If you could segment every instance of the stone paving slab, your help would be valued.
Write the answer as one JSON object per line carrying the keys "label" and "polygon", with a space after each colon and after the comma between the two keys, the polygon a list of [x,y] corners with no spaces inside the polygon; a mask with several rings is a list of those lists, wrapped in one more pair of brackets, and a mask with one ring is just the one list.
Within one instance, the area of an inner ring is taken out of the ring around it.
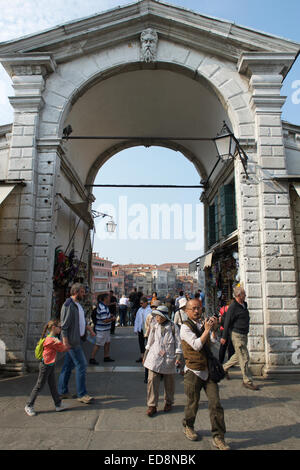
{"label": "stone paving slab", "polygon": [[[185,401],[182,376],[176,374],[176,389],[174,409],[169,413],[163,413],[163,389],[161,383],[161,392],[157,415],[150,419],[146,414],[146,385],[144,381],[143,369],[135,364],[138,346],[130,339],[130,360],[125,361],[123,340],[114,339],[112,344],[117,363],[106,371],[102,361],[98,368],[88,367],[87,380],[87,390],[95,399],[91,405],[80,404],[76,399],[64,400],[69,409],[59,413],[55,411],[47,386],[37,398],[35,408],[38,413],[36,417],[28,417],[24,411],[25,403],[37,378],[36,373],[14,378],[0,380],[0,450],[24,449],[28,450],[39,449],[123,451],[128,450],[172,450],[185,451],[212,450],[208,405],[205,392],[201,391],[201,399],[195,427],[199,435],[199,441],[193,442],[186,439],[183,434],[182,423]],[[224,380],[220,385],[221,402],[224,408],[227,431],[226,438],[233,450],[300,450],[300,384],[294,377],[282,377],[275,380],[258,378],[255,381],[261,386],[261,390],[256,392],[243,388],[239,369],[233,369],[230,381]],[[70,379],[70,391],[75,393],[75,372]],[[124,367],[117,358],[122,355]],[[60,370],[61,364],[57,364],[57,375]],[[91,350],[86,350],[87,358]]]}

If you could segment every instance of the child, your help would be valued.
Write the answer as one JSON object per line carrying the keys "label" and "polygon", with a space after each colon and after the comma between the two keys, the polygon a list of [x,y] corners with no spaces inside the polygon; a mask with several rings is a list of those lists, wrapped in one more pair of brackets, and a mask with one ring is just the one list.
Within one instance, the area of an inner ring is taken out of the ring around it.
{"label": "child", "polygon": [[151,327],[143,363],[144,367],[149,369],[147,392],[147,406],[148,404],[147,415],[150,417],[157,413],[157,408],[159,396],[160,377],[163,376],[165,389],[164,398],[165,402],[164,411],[167,412],[171,411],[174,400],[175,378],[175,366],[180,367],[181,356],[182,352],[178,326],[173,324],[170,320],[168,314],[168,307],[161,305],[151,312],[155,315],[156,321]]}
{"label": "child", "polygon": [[59,352],[65,351],[69,348],[63,344],[57,337],[60,334],[61,328],[59,320],[50,320],[45,326],[42,336],[44,338],[48,330],[50,332],[44,341],[43,350],[43,357],[40,363],[38,380],[32,391],[28,402],[24,409],[28,416],[35,416],[36,414],[33,407],[37,396],[44,386],[47,380],[51,394],[55,404],[56,411],[61,411],[66,409],[62,402],[57,390],[55,378],[55,365],[56,353]]}

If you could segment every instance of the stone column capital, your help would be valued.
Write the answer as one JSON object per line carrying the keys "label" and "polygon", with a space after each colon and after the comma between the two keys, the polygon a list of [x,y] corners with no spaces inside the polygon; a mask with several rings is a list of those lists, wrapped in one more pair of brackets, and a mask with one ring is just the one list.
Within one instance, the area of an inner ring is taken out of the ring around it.
{"label": "stone column capital", "polygon": [[255,52],[253,53],[242,53],[238,63],[238,69],[239,73],[244,74],[249,78],[249,82],[252,92],[251,105],[255,112],[261,114],[271,113],[280,114],[286,98],[280,94],[282,86],[283,79],[286,75],[293,64],[296,56],[294,53],[285,53]]}
{"label": "stone column capital", "polygon": [[239,73],[247,75],[248,77],[252,77],[254,75],[265,76],[272,76],[281,75],[282,79],[286,76],[294,62],[296,58],[296,54],[289,52],[274,52],[276,53],[268,52],[254,52],[250,53],[242,53],[239,59],[238,64],[238,69]]}
{"label": "stone column capital", "polygon": [[8,98],[15,111],[20,112],[38,112],[44,106],[44,101],[42,97],[42,93],[44,88],[46,76],[55,71],[56,65],[50,55],[40,54],[21,54],[17,55],[5,55],[0,57],[0,62],[1,62],[12,79],[15,96]]}

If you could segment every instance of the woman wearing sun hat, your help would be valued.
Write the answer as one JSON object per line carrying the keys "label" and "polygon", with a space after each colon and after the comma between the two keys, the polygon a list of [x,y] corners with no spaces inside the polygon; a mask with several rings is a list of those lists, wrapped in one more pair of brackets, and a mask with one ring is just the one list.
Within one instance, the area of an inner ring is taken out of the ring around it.
{"label": "woman wearing sun hat", "polygon": [[174,402],[175,379],[174,378],[176,372],[175,367],[179,367],[182,354],[179,329],[170,319],[168,315],[168,307],[164,305],[160,305],[151,312],[155,315],[156,321],[151,327],[143,362],[144,366],[149,369],[147,391],[147,406],[148,404],[147,415],[150,417],[157,413],[157,408],[158,404],[160,379],[162,374],[164,381],[164,398],[165,402],[164,411],[167,412],[171,410]]}

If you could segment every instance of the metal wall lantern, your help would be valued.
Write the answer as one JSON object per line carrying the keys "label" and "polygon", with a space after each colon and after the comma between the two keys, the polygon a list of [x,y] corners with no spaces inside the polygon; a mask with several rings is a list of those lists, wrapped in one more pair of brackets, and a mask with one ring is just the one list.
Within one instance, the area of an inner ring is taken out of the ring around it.
{"label": "metal wall lantern", "polygon": [[223,121],[223,126],[219,134],[213,139],[218,153],[219,160],[226,162],[230,160],[234,160],[236,155],[238,154],[243,166],[247,178],[248,180],[248,175],[246,165],[247,167],[247,162],[248,158],[246,154],[240,145],[239,142],[234,135],[227,125],[225,121]]}
{"label": "metal wall lantern", "polygon": [[116,229],[117,224],[114,221],[112,217],[110,221],[106,223],[107,232],[112,233],[114,233]]}
{"label": "metal wall lantern", "polygon": [[111,219],[110,221],[106,223],[106,228],[107,232],[112,233],[114,233],[116,229],[117,225],[114,221],[113,217],[111,215],[92,210],[92,214],[93,218],[97,218],[99,217],[103,218],[108,217]]}

